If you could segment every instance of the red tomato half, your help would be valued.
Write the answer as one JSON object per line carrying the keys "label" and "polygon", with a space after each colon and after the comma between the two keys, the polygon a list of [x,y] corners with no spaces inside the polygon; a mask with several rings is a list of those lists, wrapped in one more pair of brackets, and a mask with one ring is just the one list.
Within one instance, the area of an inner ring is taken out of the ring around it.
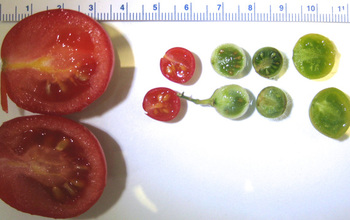
{"label": "red tomato half", "polygon": [[0,129],[0,198],[9,205],[23,212],[54,218],[65,218],[77,216],[88,210],[100,197],[106,184],[106,163],[103,151],[97,139],[87,128],[71,120],[57,116],[39,115],[20,117],[4,122]]}
{"label": "red tomato half", "polygon": [[164,56],[160,61],[160,66],[162,74],[168,79],[174,82],[179,83],[185,83],[190,80],[193,76],[195,69],[195,59],[192,53],[188,50],[184,48],[178,47],[174,47],[176,48],[169,49]]}
{"label": "red tomato half", "polygon": [[155,88],[146,93],[146,94],[143,101],[143,108],[148,116],[154,119],[161,121],[169,121],[175,118],[178,114],[180,110],[181,106],[181,102],[179,97],[178,97],[176,92],[168,88],[162,87],[158,87],[160,88]]}
{"label": "red tomato half", "polygon": [[104,93],[111,78],[114,65],[114,54],[112,45],[109,37],[99,23],[88,16],[77,11],[56,9],[40,12],[24,19],[17,23],[8,33],[4,39],[1,50],[1,58],[3,62],[1,77],[1,102],[3,110],[7,112],[7,94],[12,101],[22,108],[32,112],[50,114],[62,115],[80,111],[86,107]]}

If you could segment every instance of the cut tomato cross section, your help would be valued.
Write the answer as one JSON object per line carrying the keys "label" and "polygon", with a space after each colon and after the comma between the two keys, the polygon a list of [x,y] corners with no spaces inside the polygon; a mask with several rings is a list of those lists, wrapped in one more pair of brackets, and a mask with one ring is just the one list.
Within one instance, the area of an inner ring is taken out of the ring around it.
{"label": "cut tomato cross section", "polygon": [[24,19],[17,23],[7,34],[4,39],[1,50],[1,58],[3,62],[1,73],[1,102],[3,110],[7,112],[7,95],[18,106],[31,112],[47,114],[63,115],[81,111],[103,94],[107,87],[112,75],[114,64],[114,51],[109,37],[100,24],[85,14],[76,11],[56,9],[40,12]]}
{"label": "cut tomato cross section", "polygon": [[77,216],[88,210],[100,197],[106,184],[107,171],[104,153],[96,137],[85,127],[78,123],[71,120],[57,116],[41,115],[19,117],[6,122],[0,127],[0,198],[9,205],[23,212],[53,218],[67,218]]}

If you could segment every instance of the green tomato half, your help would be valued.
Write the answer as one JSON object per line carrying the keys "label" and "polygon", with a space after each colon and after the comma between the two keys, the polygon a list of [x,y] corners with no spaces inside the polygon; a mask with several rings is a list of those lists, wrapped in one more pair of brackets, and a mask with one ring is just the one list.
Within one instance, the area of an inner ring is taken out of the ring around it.
{"label": "green tomato half", "polygon": [[338,56],[338,52],[334,43],[326,37],[318,34],[308,34],[301,37],[297,42],[293,50],[293,61],[296,68],[300,74],[309,79],[320,79],[325,77],[332,73],[336,64]]}
{"label": "green tomato half", "polygon": [[350,102],[349,98],[345,93],[338,89],[333,87],[322,90],[318,93],[313,99],[310,106],[309,113],[310,119],[313,125],[318,131],[327,136],[332,138],[337,139],[343,136],[347,131],[349,127],[350,123]]}
{"label": "green tomato half", "polygon": [[211,59],[211,63],[215,71],[221,75],[226,77],[229,78],[239,78],[239,77],[243,72],[247,64],[247,59],[244,50],[236,45],[228,43],[226,44],[220,45],[220,46],[216,48],[212,54]]}

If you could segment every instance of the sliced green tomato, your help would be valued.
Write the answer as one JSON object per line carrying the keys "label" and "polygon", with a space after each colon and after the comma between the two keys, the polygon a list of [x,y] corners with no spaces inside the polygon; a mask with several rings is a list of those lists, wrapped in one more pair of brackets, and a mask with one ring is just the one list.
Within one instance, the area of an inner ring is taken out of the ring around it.
{"label": "sliced green tomato", "polygon": [[299,39],[296,44],[293,50],[293,61],[296,68],[304,77],[311,79],[320,79],[325,77],[332,72],[337,62],[338,54],[335,44],[330,40],[326,37],[318,34],[307,34]]}
{"label": "sliced green tomato", "polygon": [[215,71],[221,75],[230,78],[234,78],[239,77],[242,72],[246,66],[246,56],[243,49],[233,44],[223,44],[216,48],[212,54],[211,59],[211,63]]}
{"label": "sliced green tomato", "polygon": [[215,108],[218,113],[227,118],[232,119],[237,119],[244,115],[248,111],[250,103],[250,98],[247,90],[238,85],[232,84],[230,85],[223,86],[215,90],[211,97],[207,99],[194,99],[190,97],[184,95],[184,93],[178,93],[179,97],[200,105],[207,106],[211,106]]}
{"label": "sliced green tomato", "polygon": [[257,111],[262,115],[265,117],[270,118],[276,118],[281,116],[285,112],[287,105],[287,97],[285,93],[280,89],[276,87],[272,86],[271,86],[264,88],[259,94],[257,98],[256,105]]}
{"label": "sliced green tomato", "polygon": [[278,78],[279,74],[282,73],[282,68],[284,64],[284,60],[283,56],[280,52],[280,51],[275,48],[271,47],[266,47],[259,49],[254,55],[252,60],[253,66],[256,72],[261,76],[270,79],[274,79]]}
{"label": "sliced green tomato", "polygon": [[328,88],[321,91],[316,95],[312,101],[310,106],[309,113],[310,119],[313,125],[318,131],[327,136],[336,139],[341,137],[345,134],[349,127],[350,123],[350,101],[347,95],[340,90],[336,88]]}
{"label": "sliced green tomato", "polygon": [[238,85],[227,85],[215,90],[211,98],[213,101],[213,105],[217,111],[218,112],[223,116],[227,118],[234,119],[240,118],[242,116],[246,113],[249,107],[250,101],[249,95],[246,89]]}

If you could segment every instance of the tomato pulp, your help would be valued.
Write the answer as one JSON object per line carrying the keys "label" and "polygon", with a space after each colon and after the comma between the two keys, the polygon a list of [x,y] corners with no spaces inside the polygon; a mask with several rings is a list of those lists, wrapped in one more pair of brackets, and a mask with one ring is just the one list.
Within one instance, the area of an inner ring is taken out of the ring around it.
{"label": "tomato pulp", "polygon": [[114,51],[109,37],[100,24],[85,14],[71,10],[54,9],[37,13],[18,22],[7,34],[4,39],[1,50],[1,58],[3,62],[1,73],[1,102],[3,110],[7,112],[7,95],[18,106],[31,112],[47,114],[63,115],[81,111],[103,94],[107,87],[112,75],[114,64]]}
{"label": "tomato pulp", "polygon": [[193,77],[195,70],[195,59],[192,53],[188,50],[184,48],[179,47],[176,47],[169,49],[160,61],[160,65],[161,71],[164,76],[171,81],[182,84],[187,82]]}
{"label": "tomato pulp", "polygon": [[96,137],[85,127],[71,120],[57,116],[41,115],[19,117],[3,123],[0,129],[0,198],[9,205],[23,212],[53,218],[65,218],[77,216],[88,210],[100,197],[106,184],[107,168],[104,153]]}
{"label": "tomato pulp", "polygon": [[178,114],[180,110],[181,106],[181,102],[179,97],[176,92],[168,88],[162,87],[158,87],[160,88],[155,88],[147,92],[144,98],[143,103],[143,108],[148,116],[154,119],[161,121],[169,121],[175,118]]}

